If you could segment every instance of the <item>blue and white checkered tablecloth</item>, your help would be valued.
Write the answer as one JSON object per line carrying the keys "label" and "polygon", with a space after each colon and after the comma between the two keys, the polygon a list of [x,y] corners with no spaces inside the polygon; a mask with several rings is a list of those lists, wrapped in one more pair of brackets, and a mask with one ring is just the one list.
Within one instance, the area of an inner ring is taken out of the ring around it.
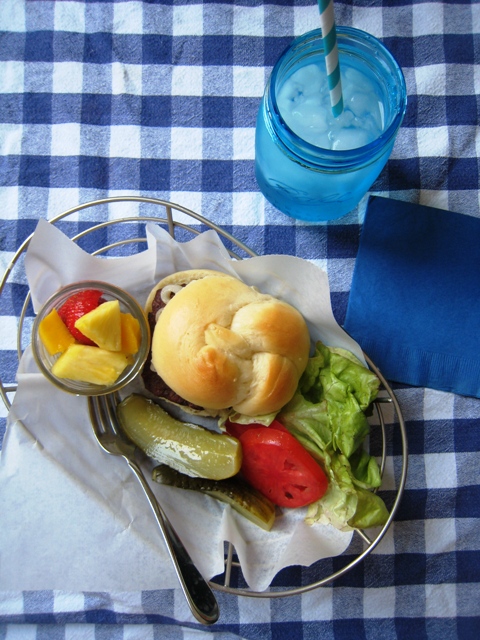
{"label": "blue and white checkered tablecloth", "polygon": [[[308,225],[286,217],[267,203],[257,188],[254,173],[254,126],[260,98],[273,63],[294,36],[320,26],[316,0],[157,0],[153,1],[65,0],[0,0],[0,243],[2,272],[40,217],[49,219],[78,204],[109,196],[140,195],[168,200],[194,210],[229,231],[259,253],[285,253],[311,260],[328,270],[335,316],[343,323],[366,202],[337,222]],[[270,640],[390,638],[473,639],[480,636],[480,401],[432,390],[395,385],[395,391],[405,417],[409,442],[409,476],[400,509],[384,540],[364,562],[332,584],[290,598],[256,599],[218,593],[221,617],[216,626],[206,629],[192,620],[179,590],[125,592],[0,591],[0,639],[99,639]],[[480,217],[479,165],[480,5],[477,1],[335,0],[336,24],[356,26],[382,39],[404,70],[408,92],[408,110],[391,158],[372,188],[373,193]],[[12,382],[16,371],[16,319],[27,287],[19,272],[2,292],[0,311],[0,357],[2,381]],[[94,222],[142,210],[131,204],[114,209],[98,207],[63,225],[70,236]],[[293,586],[303,584],[309,575],[295,569],[282,578]],[[6,408],[1,410],[0,436],[5,432]],[[1,558],[9,549],[0,549],[0,585],[2,589]],[[113,232],[105,229],[106,243]]]}

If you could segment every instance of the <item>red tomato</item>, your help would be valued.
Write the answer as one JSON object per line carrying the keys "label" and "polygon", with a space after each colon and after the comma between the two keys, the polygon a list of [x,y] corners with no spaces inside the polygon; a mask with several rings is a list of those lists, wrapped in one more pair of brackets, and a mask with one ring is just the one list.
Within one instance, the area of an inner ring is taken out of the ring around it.
{"label": "red tomato", "polygon": [[239,439],[242,445],[243,459],[241,471],[248,482],[278,506],[295,508],[307,505],[320,499],[327,490],[328,482],[324,472],[315,460],[283,425],[276,421],[268,427],[257,425],[227,425],[227,431]]}

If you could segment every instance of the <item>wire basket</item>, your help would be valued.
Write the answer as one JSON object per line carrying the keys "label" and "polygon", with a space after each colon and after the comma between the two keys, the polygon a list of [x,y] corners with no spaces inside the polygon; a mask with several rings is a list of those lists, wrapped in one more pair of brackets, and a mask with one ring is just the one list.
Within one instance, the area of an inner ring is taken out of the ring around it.
{"label": "wire basket", "polygon": [[[208,229],[212,229],[218,233],[232,258],[239,259],[257,256],[255,252],[227,231],[198,214],[182,206],[158,199],[139,196],[122,196],[97,200],[76,206],[51,219],[50,223],[59,227],[74,241],[94,255],[131,255],[145,246],[146,237],[138,235],[140,223],[152,222],[164,226],[173,238],[180,241],[186,241]],[[390,527],[402,497],[407,475],[407,442],[405,424],[400,407],[392,389],[373,362],[365,355],[366,360],[381,382],[380,392],[374,404],[371,439],[377,448],[382,476],[392,438],[399,439],[401,450],[401,466],[395,492],[390,501],[388,521],[373,534],[357,529],[347,550],[335,558],[334,569],[331,562],[319,561],[308,567],[301,567],[300,586],[284,585],[290,568],[282,569],[268,590],[260,592],[252,590],[246,585],[232,543],[225,543],[225,569],[222,575],[214,577],[210,584],[216,590],[237,595],[261,598],[274,598],[301,594],[327,584],[344,575],[364,560],[380,542]],[[24,273],[23,260],[32,235],[23,241],[5,270],[0,283],[0,295],[3,308],[9,310],[5,315],[15,316],[17,322],[16,366],[30,340],[33,311]],[[7,410],[11,407],[11,399],[17,388],[12,363],[10,367],[4,366],[0,372],[0,393]],[[138,216],[115,217],[115,208],[118,212],[119,202],[138,205]],[[15,303],[19,296],[13,292],[16,287],[25,287],[22,306],[17,309]],[[97,214],[93,219],[87,215],[95,207]]]}

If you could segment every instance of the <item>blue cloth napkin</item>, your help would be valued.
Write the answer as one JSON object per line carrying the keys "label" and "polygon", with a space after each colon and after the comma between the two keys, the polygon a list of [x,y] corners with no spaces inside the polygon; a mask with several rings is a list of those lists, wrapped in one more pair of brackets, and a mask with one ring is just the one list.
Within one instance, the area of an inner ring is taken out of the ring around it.
{"label": "blue cloth napkin", "polygon": [[362,347],[388,380],[457,393],[461,395],[480,397],[480,219],[456,213],[379,197],[370,197],[368,205],[354,272],[344,328]]}

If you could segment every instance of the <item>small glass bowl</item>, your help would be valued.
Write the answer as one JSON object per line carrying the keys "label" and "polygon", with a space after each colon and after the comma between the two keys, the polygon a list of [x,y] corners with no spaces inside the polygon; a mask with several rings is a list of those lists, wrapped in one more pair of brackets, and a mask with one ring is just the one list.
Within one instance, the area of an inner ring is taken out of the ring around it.
{"label": "small glass bowl", "polygon": [[[64,287],[51,296],[37,315],[34,322],[32,332],[32,349],[35,360],[40,370],[50,382],[62,390],[76,395],[93,396],[103,395],[117,391],[133,380],[139,373],[144,365],[148,355],[150,346],[150,332],[147,320],[143,310],[133,297],[120,288],[104,282],[94,281],[82,281]],[[39,326],[42,321],[54,308],[59,309],[70,296],[88,289],[101,290],[104,301],[119,300],[121,312],[130,314],[139,321],[141,337],[139,349],[133,357],[133,362],[127,366],[112,385],[100,385],[58,377],[53,374],[51,370],[54,363],[60,356],[60,354],[50,355],[39,336]]]}

